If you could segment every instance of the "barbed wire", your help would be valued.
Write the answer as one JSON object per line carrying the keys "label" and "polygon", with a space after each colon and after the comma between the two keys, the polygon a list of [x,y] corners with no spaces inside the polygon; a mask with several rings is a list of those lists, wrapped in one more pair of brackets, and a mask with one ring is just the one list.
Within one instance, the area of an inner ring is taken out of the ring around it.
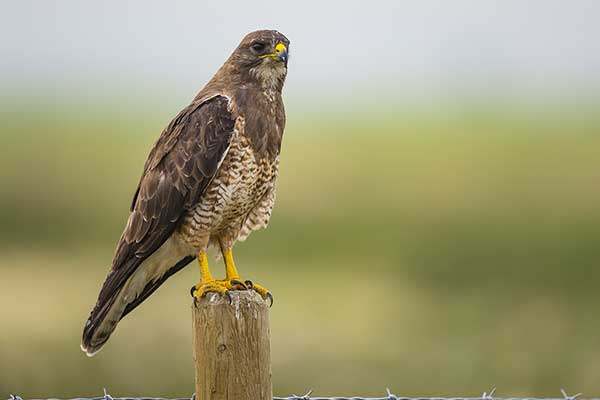
{"label": "barbed wire", "polygon": [[[408,397],[396,396],[388,389],[386,389],[386,396],[382,397],[360,397],[356,396],[352,397],[312,397],[312,390],[305,394],[300,396],[296,395],[292,395],[288,397],[274,397],[273,400],[600,400],[600,398],[591,398],[587,399],[581,398],[582,394],[569,395],[561,388],[562,397],[550,398],[542,398],[528,397],[522,398],[508,397],[510,398],[495,397],[496,387],[489,392],[484,392],[480,397]],[[75,398],[69,400],[196,400],[194,393],[191,398],[181,398],[171,399],[148,397],[113,397],[107,393],[105,388],[103,396],[91,398]],[[24,400],[21,396],[11,394],[8,400]],[[59,400],[53,398],[48,400]]]}

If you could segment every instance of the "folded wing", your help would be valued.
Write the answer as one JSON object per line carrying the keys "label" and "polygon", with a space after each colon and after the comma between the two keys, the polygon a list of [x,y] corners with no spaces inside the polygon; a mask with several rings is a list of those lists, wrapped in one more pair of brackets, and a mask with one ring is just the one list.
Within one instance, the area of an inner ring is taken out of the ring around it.
{"label": "folded wing", "polygon": [[191,261],[193,257],[189,255],[174,262],[172,267],[158,280],[145,282],[141,289],[138,287],[125,294],[131,285],[126,285],[140,265],[166,242],[177,228],[186,212],[195,205],[217,171],[228,149],[234,129],[235,119],[229,110],[229,100],[223,96],[216,96],[201,102],[193,103],[178,114],[164,130],[152,149],[145,164],[143,173],[133,199],[129,219],[117,246],[111,269],[102,287],[96,304],[84,328],[81,348],[89,355],[95,354],[108,339],[118,321],[137,306],[164,282],[168,277]]}

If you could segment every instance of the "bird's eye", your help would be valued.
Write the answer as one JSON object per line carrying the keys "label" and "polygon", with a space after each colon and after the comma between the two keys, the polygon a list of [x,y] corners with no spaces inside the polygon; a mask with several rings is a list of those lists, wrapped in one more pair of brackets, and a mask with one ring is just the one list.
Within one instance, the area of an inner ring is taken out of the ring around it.
{"label": "bird's eye", "polygon": [[265,44],[261,42],[256,42],[251,45],[252,50],[256,52],[257,53],[261,53],[265,48]]}

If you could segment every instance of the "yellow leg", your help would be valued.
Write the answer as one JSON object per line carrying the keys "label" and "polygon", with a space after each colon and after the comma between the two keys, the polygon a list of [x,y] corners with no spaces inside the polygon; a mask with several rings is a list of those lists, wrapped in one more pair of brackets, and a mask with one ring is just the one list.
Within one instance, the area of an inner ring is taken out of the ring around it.
{"label": "yellow leg", "polygon": [[226,279],[229,280],[235,279],[239,280],[239,274],[235,265],[235,263],[233,259],[232,249],[228,249],[223,252],[224,260],[226,268]]}
{"label": "yellow leg", "polygon": [[226,277],[225,282],[231,284],[235,286],[244,285],[244,289],[248,288],[254,290],[261,295],[265,299],[269,299],[272,306],[273,301],[273,297],[267,289],[260,285],[256,284],[249,280],[246,280],[243,284],[235,264],[231,248],[225,249],[222,248],[222,252],[225,264],[226,270]]}
{"label": "yellow leg", "polygon": [[191,293],[194,299],[199,299],[205,295],[209,292],[226,293],[229,289],[219,281],[215,280],[210,270],[208,262],[207,255],[205,251],[201,251],[198,256],[199,269],[201,278],[200,282],[196,285],[191,288]]}
{"label": "yellow leg", "polygon": [[222,252],[226,268],[226,278],[223,280],[219,280],[218,282],[224,285],[230,290],[246,290],[247,286],[242,282],[240,278],[234,263],[231,249],[227,250],[222,250]]}

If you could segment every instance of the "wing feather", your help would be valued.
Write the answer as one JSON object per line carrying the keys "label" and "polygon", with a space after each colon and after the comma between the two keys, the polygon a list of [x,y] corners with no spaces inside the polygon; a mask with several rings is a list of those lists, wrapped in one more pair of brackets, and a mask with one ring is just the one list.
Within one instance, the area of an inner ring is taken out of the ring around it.
{"label": "wing feather", "polygon": [[[131,213],[116,249],[111,269],[103,285],[96,304],[84,329],[83,346],[98,347],[98,340],[93,340],[95,328],[102,322],[122,287],[144,260],[155,252],[171,235],[179,225],[186,211],[195,205],[216,172],[229,146],[235,123],[235,118],[229,110],[229,100],[223,96],[216,96],[200,103],[193,103],[178,114],[163,131],[152,149],[144,166],[144,171],[134,195],[131,207]],[[151,293],[140,293],[137,299],[143,299]],[[150,285],[149,289],[154,291],[158,285]],[[102,339],[100,346],[107,340],[108,336]],[[130,304],[126,312],[133,310]],[[136,300],[135,306],[141,302]]]}

